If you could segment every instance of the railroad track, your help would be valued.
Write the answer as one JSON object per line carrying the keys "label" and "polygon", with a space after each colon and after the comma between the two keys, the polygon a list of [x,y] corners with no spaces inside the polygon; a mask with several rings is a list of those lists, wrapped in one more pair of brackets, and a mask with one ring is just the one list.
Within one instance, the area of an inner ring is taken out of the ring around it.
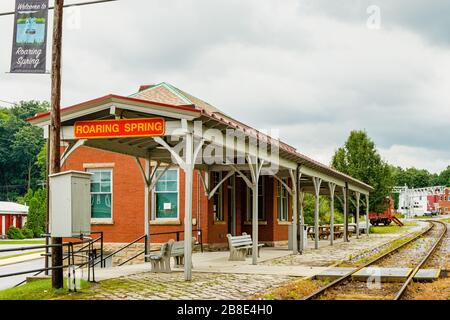
{"label": "railroad track", "polygon": [[335,280],[306,297],[304,300],[310,300],[317,299],[326,293],[340,287],[344,287],[351,282],[353,275],[364,268],[375,265],[385,259],[399,253],[404,248],[422,238],[435,231],[436,226],[440,225],[442,226],[442,230],[437,236],[432,246],[428,249],[423,257],[415,266],[413,270],[408,277],[402,284],[400,289],[395,289],[395,292],[393,300],[400,300],[407,288],[420,268],[428,261],[444,238],[447,232],[447,225],[441,221],[432,221],[426,221],[430,224],[428,228],[411,239],[387,252],[350,272]]}

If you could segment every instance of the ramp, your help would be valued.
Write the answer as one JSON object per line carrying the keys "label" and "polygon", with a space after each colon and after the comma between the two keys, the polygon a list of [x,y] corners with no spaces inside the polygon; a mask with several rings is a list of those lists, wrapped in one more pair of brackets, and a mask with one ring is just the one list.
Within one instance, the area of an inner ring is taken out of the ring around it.
{"label": "ramp", "polygon": [[393,221],[399,226],[404,226],[404,225],[398,218],[393,215],[392,217],[392,221]]}

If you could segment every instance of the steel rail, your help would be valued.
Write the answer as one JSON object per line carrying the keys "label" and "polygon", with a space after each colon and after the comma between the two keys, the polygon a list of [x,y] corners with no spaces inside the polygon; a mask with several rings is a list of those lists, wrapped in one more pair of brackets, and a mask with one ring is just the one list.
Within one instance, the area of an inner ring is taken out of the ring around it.
{"label": "steel rail", "polygon": [[444,223],[440,221],[429,221],[433,223],[438,223],[442,225],[443,225],[443,229],[442,233],[431,249],[429,251],[426,256],[422,259],[406,280],[401,288],[396,295],[393,300],[399,300],[404,294],[405,293],[408,286],[413,280],[414,277],[419,270],[428,260],[434,253],[436,250],[438,246],[443,240],[447,232],[447,225]]}
{"label": "steel rail", "polygon": [[359,271],[381,260],[399,250],[407,245],[423,236],[429,232],[434,228],[434,224],[430,223],[430,226],[424,231],[420,233],[411,239],[401,244],[389,251],[374,259],[350,272],[335,280],[330,283],[324,287],[317,290],[302,300],[311,300],[316,298],[323,294],[326,291],[331,288],[336,286],[344,281],[348,279],[354,274]]}

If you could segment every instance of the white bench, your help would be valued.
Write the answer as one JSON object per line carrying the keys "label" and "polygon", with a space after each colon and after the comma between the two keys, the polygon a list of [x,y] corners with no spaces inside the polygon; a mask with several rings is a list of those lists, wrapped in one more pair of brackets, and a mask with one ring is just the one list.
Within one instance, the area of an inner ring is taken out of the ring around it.
{"label": "white bench", "polygon": [[160,249],[159,253],[155,253],[146,255],[149,259],[151,264],[151,271],[154,272],[171,272],[170,261],[171,253],[174,240],[169,240],[168,242],[163,244]]}
{"label": "white bench", "polygon": [[[174,258],[175,258],[175,264],[177,267],[185,265],[184,264],[184,241],[175,241],[173,244],[170,256]],[[192,245],[191,250],[192,250],[194,246],[196,241],[196,237],[192,237]]]}
{"label": "white bench", "polygon": [[[253,247],[253,242],[250,235],[244,233],[240,236],[232,236],[231,234],[227,234],[228,242],[230,251],[230,255],[229,260],[232,261],[245,261],[246,256],[251,255]],[[259,258],[260,249],[264,244],[258,244],[258,256]]]}

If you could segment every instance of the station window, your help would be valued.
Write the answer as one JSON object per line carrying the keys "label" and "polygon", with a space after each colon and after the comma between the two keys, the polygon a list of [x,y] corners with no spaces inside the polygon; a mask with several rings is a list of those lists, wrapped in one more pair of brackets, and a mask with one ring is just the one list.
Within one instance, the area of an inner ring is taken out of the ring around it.
{"label": "station window", "polygon": [[87,171],[93,174],[91,178],[91,218],[94,219],[105,220],[105,219],[109,220],[112,219],[112,169],[90,169]]}
{"label": "station window", "polygon": [[[217,221],[224,221],[223,199],[223,190],[222,185],[221,185],[214,195],[213,198],[213,206],[214,220]],[[214,187],[218,185],[222,179],[223,177],[222,172],[212,172],[211,175],[212,186]]]}
{"label": "station window", "polygon": [[[178,192],[179,188],[178,179],[178,169],[168,169],[156,184],[155,189],[153,193],[154,213],[154,218],[159,219],[174,219],[178,218]],[[164,169],[157,169],[156,176],[160,173]]]}
{"label": "station window", "polygon": [[[265,213],[264,199],[265,183],[265,177],[261,176],[259,179],[258,184],[258,220],[261,221],[265,221],[266,218]],[[246,211],[246,221],[248,222],[252,221],[253,201],[252,195],[252,191],[248,188],[246,188],[247,192],[246,197],[247,198],[246,205],[247,210]]]}
{"label": "station window", "polygon": [[[278,221],[288,221],[288,193],[286,188],[279,182],[277,182],[277,209]],[[287,179],[283,179],[283,182],[287,184]]]}

